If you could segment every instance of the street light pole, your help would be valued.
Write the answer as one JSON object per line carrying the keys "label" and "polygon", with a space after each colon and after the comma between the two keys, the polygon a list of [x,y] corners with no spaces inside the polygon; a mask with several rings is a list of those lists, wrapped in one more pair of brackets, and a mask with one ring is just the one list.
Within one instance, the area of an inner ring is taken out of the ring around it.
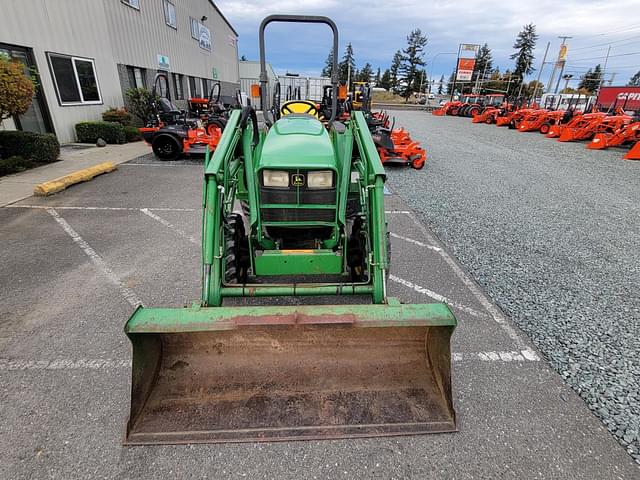
{"label": "street light pole", "polygon": [[[454,52],[440,52],[435,55],[434,56],[431,60],[429,72],[427,73],[428,77],[428,78],[432,79],[434,68],[435,59],[439,56],[442,55],[456,55],[456,53]],[[429,93],[432,93],[431,90],[432,81],[429,85]]]}

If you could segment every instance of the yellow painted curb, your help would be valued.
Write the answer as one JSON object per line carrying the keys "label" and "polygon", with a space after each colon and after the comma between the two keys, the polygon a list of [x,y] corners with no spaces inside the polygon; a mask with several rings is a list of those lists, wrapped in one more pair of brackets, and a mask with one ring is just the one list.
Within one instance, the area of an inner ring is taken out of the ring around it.
{"label": "yellow painted curb", "polygon": [[116,170],[117,168],[112,162],[105,162],[94,166],[80,170],[56,179],[36,185],[34,189],[34,195],[41,196],[47,196],[61,191],[74,184],[90,180],[96,176]]}

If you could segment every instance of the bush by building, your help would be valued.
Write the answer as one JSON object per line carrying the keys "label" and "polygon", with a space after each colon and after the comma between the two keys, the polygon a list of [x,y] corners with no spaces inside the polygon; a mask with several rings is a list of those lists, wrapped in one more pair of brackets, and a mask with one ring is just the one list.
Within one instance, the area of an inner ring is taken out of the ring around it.
{"label": "bush by building", "polygon": [[99,137],[109,144],[121,144],[126,143],[126,135],[125,128],[122,124],[115,122],[93,121],[77,123],[75,125],[78,142],[83,143],[96,143]]}
{"label": "bush by building", "polygon": [[129,126],[125,126],[124,129],[125,129],[126,141],[129,142],[134,142],[142,140],[142,136],[138,128],[137,127]]}
{"label": "bush by building", "polygon": [[130,126],[132,123],[132,116],[125,107],[113,108],[113,107],[103,112],[102,117],[103,121],[108,122],[114,122],[119,123],[124,126]]}
{"label": "bush by building", "polygon": [[0,131],[0,157],[7,159],[11,157],[18,156],[26,160],[37,163],[51,163],[58,159],[60,152],[60,144],[54,135],[50,134],[40,134],[32,132],[22,131]]}
{"label": "bush by building", "polygon": [[11,156],[11,157],[0,159],[0,176],[19,172],[33,167],[34,166],[32,161],[19,156]]}

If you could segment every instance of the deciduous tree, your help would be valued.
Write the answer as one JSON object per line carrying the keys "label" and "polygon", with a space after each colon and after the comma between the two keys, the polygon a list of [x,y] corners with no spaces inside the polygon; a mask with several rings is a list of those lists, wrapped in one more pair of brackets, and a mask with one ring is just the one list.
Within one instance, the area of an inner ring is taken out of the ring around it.
{"label": "deciduous tree", "polygon": [[29,74],[25,72],[25,68],[24,64],[16,60],[9,59],[7,56],[0,55],[0,121],[4,120],[16,115],[24,114],[29,108],[32,102],[35,88],[34,82]]}

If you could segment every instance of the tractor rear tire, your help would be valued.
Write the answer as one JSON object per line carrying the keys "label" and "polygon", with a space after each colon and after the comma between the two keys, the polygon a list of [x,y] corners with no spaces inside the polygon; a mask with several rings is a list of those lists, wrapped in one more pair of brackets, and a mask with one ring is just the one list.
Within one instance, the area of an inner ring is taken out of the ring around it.
{"label": "tractor rear tire", "polygon": [[182,152],[181,146],[176,138],[170,135],[165,134],[155,137],[152,141],[152,149],[155,155],[162,160],[167,161],[176,160]]}

